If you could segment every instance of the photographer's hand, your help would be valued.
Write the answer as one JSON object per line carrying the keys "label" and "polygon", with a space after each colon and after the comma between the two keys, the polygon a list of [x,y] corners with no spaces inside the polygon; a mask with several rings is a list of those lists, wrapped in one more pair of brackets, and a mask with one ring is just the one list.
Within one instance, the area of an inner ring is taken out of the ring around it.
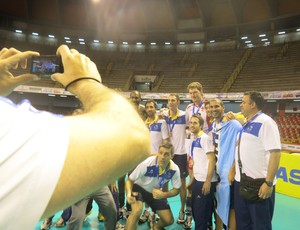
{"label": "photographer's hand", "polygon": [[[57,55],[61,55],[64,68],[64,73],[56,73],[51,76],[52,79],[58,81],[63,85],[66,86],[71,82],[75,81],[77,79],[87,78],[87,80],[90,80],[90,78],[96,79],[97,81],[101,82],[101,78],[96,66],[94,62],[93,62],[86,56],[80,53],[77,50],[73,49],[69,49],[66,45],[62,45],[58,48],[57,53]],[[73,86],[77,85],[77,82],[69,86],[70,91],[74,91],[75,87]]]}
{"label": "photographer's hand", "polygon": [[18,86],[33,80],[37,80],[41,79],[36,75],[27,73],[26,74],[22,74],[18,76],[13,76],[11,72],[9,71],[12,69],[17,69],[20,64],[21,68],[26,69],[27,65],[27,59],[31,58],[33,56],[39,56],[38,52],[29,51],[21,52],[13,48],[7,49],[8,48],[3,48],[0,52],[0,96],[6,96],[8,95]]}

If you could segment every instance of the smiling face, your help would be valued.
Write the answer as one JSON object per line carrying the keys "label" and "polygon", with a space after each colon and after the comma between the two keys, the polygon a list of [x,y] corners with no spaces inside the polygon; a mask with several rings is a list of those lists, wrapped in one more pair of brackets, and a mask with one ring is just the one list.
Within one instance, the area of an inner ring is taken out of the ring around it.
{"label": "smiling face", "polygon": [[203,98],[203,93],[198,89],[195,87],[191,88],[187,91],[189,91],[189,96],[190,94],[191,99],[195,104],[199,105],[201,102]]}
{"label": "smiling face", "polygon": [[202,130],[202,124],[201,126],[200,121],[198,117],[194,116],[192,116],[190,121],[190,125],[189,128],[191,132],[195,135],[197,135],[199,132],[200,131]]}
{"label": "smiling face", "polygon": [[206,102],[205,105],[205,109],[207,116],[207,117],[211,118],[210,104],[210,102]]}
{"label": "smiling face", "polygon": [[224,114],[224,110],[225,110],[224,106],[222,102],[218,100],[211,100],[210,103],[210,112],[212,117],[217,120],[221,119],[221,118]]}

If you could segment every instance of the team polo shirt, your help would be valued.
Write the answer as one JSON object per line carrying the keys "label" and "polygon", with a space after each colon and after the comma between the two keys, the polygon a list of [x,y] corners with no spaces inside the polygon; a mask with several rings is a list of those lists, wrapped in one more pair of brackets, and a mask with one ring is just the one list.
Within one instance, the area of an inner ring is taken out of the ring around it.
{"label": "team polo shirt", "polygon": [[181,155],[186,154],[185,147],[186,127],[186,123],[185,112],[181,110],[177,110],[177,112],[176,116],[172,117],[170,117],[168,111],[164,112],[166,123],[167,123],[171,142],[174,147],[174,154]]}
{"label": "team polo shirt", "polygon": [[[214,146],[213,145],[212,140],[207,134],[203,133],[198,137],[190,139],[190,156],[193,160],[194,164],[193,166],[194,178],[198,181],[204,182],[206,180],[208,168],[209,161],[207,157],[207,153],[213,154],[214,150]],[[217,177],[215,172],[214,170],[211,182],[213,182],[217,181]]]}
{"label": "team polo shirt", "polygon": [[153,156],[149,157],[137,166],[134,171],[130,174],[129,179],[150,193],[152,193],[153,188],[160,189],[161,189],[163,184],[168,183],[166,182],[171,181],[173,189],[174,188],[179,189],[181,186],[180,172],[178,166],[171,160],[169,165],[165,173],[159,173],[157,162],[157,158],[156,156]]}
{"label": "team polo shirt", "polygon": [[[242,172],[253,178],[263,178],[267,176],[267,173],[270,155],[270,150],[277,149],[281,149],[281,145],[279,131],[277,125],[273,119],[266,114],[262,113],[254,119],[254,121],[249,123],[243,130],[241,137],[240,146],[240,157],[242,164]],[[237,149],[235,156],[236,162],[236,171],[235,180],[240,181],[240,176],[239,167],[237,162],[238,156]]]}
{"label": "team polo shirt", "polygon": [[145,122],[150,132],[151,154],[152,153],[158,153],[159,147],[162,143],[163,140],[168,138],[169,137],[169,133],[167,124],[165,120],[159,119],[158,119],[157,115],[156,118],[153,122],[149,122],[147,118]]}
{"label": "team polo shirt", "polygon": [[187,125],[189,125],[190,120],[192,116],[192,115],[197,114],[195,115],[200,114],[204,121],[203,128],[202,128],[205,133],[209,132],[208,131],[208,130],[207,116],[205,108],[205,103],[201,103],[199,108],[196,104],[192,103],[188,105],[186,109],[186,117]]}
{"label": "team polo shirt", "polygon": [[37,111],[26,101],[19,105],[13,104],[10,100],[0,97],[0,199],[0,205],[1,209],[0,222],[0,229],[33,229],[40,219],[45,210],[55,188],[62,170],[68,148],[69,140],[69,126],[65,119],[61,116],[56,116],[50,113]]}

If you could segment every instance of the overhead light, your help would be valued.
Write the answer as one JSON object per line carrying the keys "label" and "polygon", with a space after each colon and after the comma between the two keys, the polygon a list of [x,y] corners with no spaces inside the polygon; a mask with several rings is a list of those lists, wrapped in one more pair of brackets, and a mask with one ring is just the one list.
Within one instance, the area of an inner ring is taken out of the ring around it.
{"label": "overhead light", "polygon": [[122,42],[123,45],[128,45],[128,42]]}
{"label": "overhead light", "polygon": [[285,32],[283,31],[278,32],[279,35],[285,34]]}
{"label": "overhead light", "polygon": [[299,28],[295,31],[299,32],[300,30],[300,28]]}
{"label": "overhead light", "polygon": [[156,45],[156,43],[155,42],[151,42],[150,45]]}
{"label": "overhead light", "polygon": [[172,43],[168,42],[165,42],[165,45],[170,45]]}
{"label": "overhead light", "polygon": [[55,97],[57,95],[53,94],[48,94],[49,97]]}
{"label": "overhead light", "polygon": [[250,42],[252,41],[249,40],[245,41],[245,43],[252,43]]}
{"label": "overhead light", "polygon": [[65,98],[68,96],[66,95],[62,95],[64,94],[60,95],[60,97]]}
{"label": "overhead light", "polygon": [[201,42],[199,41],[194,41],[194,44],[199,44]]}
{"label": "overhead light", "polygon": [[15,30],[16,33],[22,33],[22,30]]}
{"label": "overhead light", "polygon": [[214,43],[215,41],[216,40],[211,40],[210,43]]}
{"label": "overhead light", "polygon": [[67,43],[73,43],[69,40],[64,41]]}
{"label": "overhead light", "polygon": [[70,40],[70,38],[68,37],[64,37],[65,40]]}
{"label": "overhead light", "polygon": [[142,43],[141,42],[137,42],[136,45],[142,45]]}
{"label": "overhead light", "polygon": [[93,40],[94,43],[100,43],[100,41],[98,40]]}
{"label": "overhead light", "polygon": [[77,39],[82,42],[84,42],[84,39],[82,38]]}
{"label": "overhead light", "polygon": [[300,99],[295,99],[292,101],[296,102],[300,102]]}
{"label": "overhead light", "polygon": [[242,40],[248,39],[248,37],[246,36],[241,37]]}
{"label": "overhead light", "polygon": [[268,39],[266,38],[262,39],[260,40],[262,41],[268,41]]}
{"label": "overhead light", "polygon": [[260,34],[259,37],[265,37],[267,35],[265,34]]}
{"label": "overhead light", "polygon": [[40,35],[38,33],[34,32],[32,32],[32,35],[36,36]]}
{"label": "overhead light", "polygon": [[275,100],[267,100],[267,102],[271,102],[272,103],[277,101]]}
{"label": "overhead light", "polygon": [[234,102],[239,103],[243,102],[240,100],[235,100]]}
{"label": "overhead light", "polygon": [[179,42],[180,45],[184,45],[186,43],[184,42]]}
{"label": "overhead light", "polygon": [[115,42],[111,41],[108,41],[108,44],[113,44]]}
{"label": "overhead light", "polygon": [[48,35],[49,38],[55,38],[55,36],[53,35]]}
{"label": "overhead light", "polygon": [[247,47],[252,48],[250,47],[254,47],[253,44],[247,44]]}
{"label": "overhead light", "polygon": [[86,44],[85,43],[85,42],[80,41],[82,42],[78,42],[82,45]]}

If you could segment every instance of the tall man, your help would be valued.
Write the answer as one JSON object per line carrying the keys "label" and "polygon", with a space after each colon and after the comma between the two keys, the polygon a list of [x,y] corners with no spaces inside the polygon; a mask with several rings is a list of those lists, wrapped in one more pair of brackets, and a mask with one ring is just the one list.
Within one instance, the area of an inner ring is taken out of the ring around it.
{"label": "tall man", "polygon": [[238,157],[238,149],[235,154],[236,164],[236,168],[234,196],[234,206],[236,214],[237,230],[269,230],[273,228],[271,223],[274,210],[275,193],[274,184],[276,183],[275,176],[279,166],[281,145],[278,127],[273,119],[261,111],[263,106],[264,99],[260,92],[251,91],[245,93],[241,104],[241,111],[247,119],[239,136],[239,145],[240,159],[242,163],[242,172],[248,176],[254,178],[265,178],[265,182],[260,187],[258,195],[263,201],[249,201],[239,195],[240,181],[240,172],[237,161]]}
{"label": "tall man", "polygon": [[219,99],[215,98],[215,99],[210,100],[210,110],[211,116],[215,119],[211,126],[212,126],[212,132],[213,142],[215,146],[215,152],[217,159],[216,170],[220,178],[220,182],[218,184],[216,188],[216,198],[217,202],[216,213],[217,213],[216,220],[216,229],[219,230],[223,229],[223,223],[228,226],[230,230],[236,230],[235,221],[235,215],[233,205],[233,186],[230,186],[232,183],[235,175],[234,162],[236,143],[237,137],[242,128],[241,124],[235,119],[228,121],[226,120],[224,110],[225,112],[225,108],[223,102]]}
{"label": "tall man", "polygon": [[[172,160],[174,152],[173,146],[169,143],[164,143],[159,148],[158,156],[152,156],[148,158],[136,167],[134,171],[130,175],[126,183],[126,193],[128,202],[132,205],[132,211],[128,218],[125,229],[130,230],[137,229],[138,221],[143,209],[143,202],[148,203],[152,210],[157,213],[160,218],[157,224],[154,224],[154,230],[162,230],[166,226],[171,225],[174,221],[174,219],[168,203],[167,198],[175,196],[178,194],[181,185],[179,168]],[[162,190],[164,184],[169,181],[171,181],[173,188],[167,192]]]}
{"label": "tall man", "polygon": [[190,122],[191,139],[190,142],[190,154],[193,167],[192,197],[191,205],[192,209],[192,214],[195,221],[195,230],[207,230],[207,224],[211,216],[213,200],[213,196],[215,189],[217,181],[217,177],[215,171],[216,158],[215,157],[213,144],[211,139],[208,135],[203,132],[202,127],[204,121],[202,117],[198,114],[199,115],[192,115]]}
{"label": "tall man", "polygon": [[184,214],[186,199],[186,178],[188,175],[187,158],[187,154],[185,148],[186,124],[185,112],[178,109],[180,102],[179,95],[175,94],[170,94],[168,98],[168,104],[169,110],[166,112],[165,110],[165,118],[168,125],[170,135],[170,140],[174,147],[174,156],[173,160],[178,166],[180,170],[180,174],[181,180],[182,185],[180,189],[180,194],[181,206],[178,218],[176,222],[181,224],[185,222],[185,218]]}
{"label": "tall man", "polygon": [[192,103],[187,106],[186,111],[186,118],[188,125],[193,114],[196,114],[194,115],[200,114],[204,120],[203,129],[203,130],[206,134],[208,130],[207,114],[206,113],[205,106],[205,102],[202,85],[198,82],[193,82],[188,85],[187,89],[190,95],[192,102]]}

